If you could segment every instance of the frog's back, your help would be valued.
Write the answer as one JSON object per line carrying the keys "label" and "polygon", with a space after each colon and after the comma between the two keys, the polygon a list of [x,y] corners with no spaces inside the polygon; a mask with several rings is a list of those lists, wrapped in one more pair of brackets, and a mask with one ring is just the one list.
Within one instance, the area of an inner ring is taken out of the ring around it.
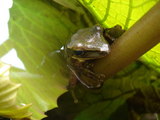
{"label": "frog's back", "polygon": [[103,36],[103,28],[99,26],[92,26],[94,27],[82,29],[80,30],[71,37],[71,40],[69,44],[67,44],[67,48],[77,50],[99,51],[104,51],[109,52],[109,45],[108,43]]}

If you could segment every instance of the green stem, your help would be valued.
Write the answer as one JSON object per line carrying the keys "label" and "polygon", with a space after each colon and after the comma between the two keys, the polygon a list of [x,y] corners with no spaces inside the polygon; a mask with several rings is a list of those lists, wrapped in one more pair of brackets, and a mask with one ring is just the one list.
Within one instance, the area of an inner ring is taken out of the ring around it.
{"label": "green stem", "polygon": [[95,66],[95,70],[96,72],[105,74],[107,78],[113,75],[137,59],[146,52],[154,46],[160,42],[160,2],[159,2],[146,14],[136,23],[127,31],[118,39],[116,41],[111,47],[111,51],[109,55],[104,58],[97,61]]}

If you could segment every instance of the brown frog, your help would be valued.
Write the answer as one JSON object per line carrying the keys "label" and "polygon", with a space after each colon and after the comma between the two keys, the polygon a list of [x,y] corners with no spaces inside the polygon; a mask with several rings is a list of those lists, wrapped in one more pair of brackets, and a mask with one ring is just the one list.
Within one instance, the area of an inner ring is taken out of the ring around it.
{"label": "brown frog", "polygon": [[94,62],[93,64],[94,60],[99,59],[109,54],[110,50],[110,46],[116,38],[117,38],[125,31],[123,30],[122,30],[121,26],[117,25],[115,27],[111,28],[107,28],[105,29],[103,28],[99,25],[95,25],[95,26],[88,28],[81,29],[76,32],[71,38],[71,40],[65,47],[65,56],[67,57],[67,61],[68,67],[71,71],[72,76],[71,80],[71,84],[73,84],[74,85],[76,80],[80,81],[80,82],[88,88],[97,88],[101,87],[104,81],[105,76],[101,74],[97,73],[96,74],[93,70]]}

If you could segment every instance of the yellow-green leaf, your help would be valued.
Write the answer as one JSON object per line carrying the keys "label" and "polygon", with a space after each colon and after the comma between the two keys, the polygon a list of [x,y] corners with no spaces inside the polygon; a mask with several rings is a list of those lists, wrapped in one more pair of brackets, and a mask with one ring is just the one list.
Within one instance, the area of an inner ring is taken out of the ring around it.
{"label": "yellow-green leaf", "polygon": [[[126,29],[130,28],[133,24],[137,21],[151,8],[160,0],[120,0],[119,0],[79,0],[89,11],[98,21],[98,23],[102,24],[104,26],[111,27],[118,24],[125,28]],[[160,45],[158,44],[157,46],[152,49],[140,58],[140,59],[148,65],[157,70],[160,71],[160,51]]]}
{"label": "yellow-green leaf", "polygon": [[140,60],[147,64],[147,65],[151,67],[159,72],[160,72],[160,44],[157,45],[145,54],[140,58]]}
{"label": "yellow-green leaf", "polygon": [[110,27],[115,25],[118,24],[122,26],[126,29],[127,29],[130,27],[139,19],[157,2],[159,1],[157,0],[79,0],[90,12],[98,21],[102,25]]}

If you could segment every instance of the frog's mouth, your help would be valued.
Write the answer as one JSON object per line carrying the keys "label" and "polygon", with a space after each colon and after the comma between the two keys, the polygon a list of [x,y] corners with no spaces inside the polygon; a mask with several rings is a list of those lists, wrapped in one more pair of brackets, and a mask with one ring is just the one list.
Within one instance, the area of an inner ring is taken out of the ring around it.
{"label": "frog's mouth", "polygon": [[102,52],[98,51],[84,51],[78,50],[80,51],[72,51],[72,58],[77,59],[85,60],[96,59],[101,58],[107,55],[109,53],[105,51],[100,51]]}

